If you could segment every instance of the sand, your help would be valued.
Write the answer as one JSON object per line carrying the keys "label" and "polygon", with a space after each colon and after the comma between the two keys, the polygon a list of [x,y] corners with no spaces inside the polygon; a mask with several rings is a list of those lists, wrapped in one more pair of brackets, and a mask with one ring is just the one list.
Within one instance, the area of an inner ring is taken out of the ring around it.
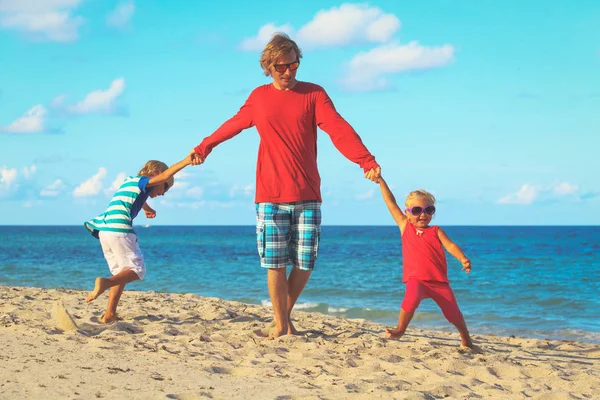
{"label": "sand", "polygon": [[87,292],[59,289],[44,289],[0,286],[0,399],[9,399],[372,399],[383,398],[406,399],[520,399],[581,399],[600,398],[600,346],[587,343],[482,335],[472,335],[477,347],[474,352],[460,352],[459,334],[412,329],[399,341],[386,339],[382,325],[362,320],[343,319],[316,313],[298,312],[294,314],[295,324],[302,334],[266,341],[258,335],[272,322],[271,308],[191,295],[125,291],[118,312],[122,320],[105,326],[98,321],[106,306],[106,293],[89,305],[84,302]]}

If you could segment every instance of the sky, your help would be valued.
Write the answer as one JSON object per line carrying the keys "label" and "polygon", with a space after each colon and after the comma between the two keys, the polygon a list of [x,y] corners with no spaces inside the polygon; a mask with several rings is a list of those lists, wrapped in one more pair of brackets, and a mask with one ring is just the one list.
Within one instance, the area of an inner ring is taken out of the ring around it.
{"label": "sky", "polygon": [[[154,158],[173,165],[236,112],[254,88],[270,82],[259,66],[260,51],[275,31],[287,32],[300,46],[304,56],[296,78],[324,86],[341,115],[353,126],[378,162],[400,205],[411,190],[426,189],[437,197],[436,225],[600,225],[600,1],[589,1],[460,0],[343,2],[326,0],[283,1],[91,0],[0,0],[0,225],[78,225],[104,211],[114,191],[126,176],[135,175],[146,161]],[[153,221],[138,215],[136,224],[175,225],[251,225],[255,223],[254,198],[258,134],[253,127],[215,148],[202,166],[186,168],[175,177],[176,184],[165,197],[148,200],[158,215]],[[323,225],[394,225],[375,184],[365,179],[360,168],[337,152],[326,133],[319,130],[318,163],[322,179]]]}

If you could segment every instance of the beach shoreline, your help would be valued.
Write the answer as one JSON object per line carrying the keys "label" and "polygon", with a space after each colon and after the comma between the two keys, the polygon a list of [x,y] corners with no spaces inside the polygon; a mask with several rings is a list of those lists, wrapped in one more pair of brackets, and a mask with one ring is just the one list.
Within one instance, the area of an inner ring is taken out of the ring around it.
{"label": "beach shoreline", "polygon": [[269,307],[185,294],[126,291],[118,309],[122,320],[110,325],[99,324],[99,319],[106,305],[106,294],[89,305],[84,302],[87,291],[0,286],[0,398],[128,398],[199,399],[203,398],[294,399],[396,398],[401,399],[474,398],[537,398],[541,399],[592,398],[600,391],[600,346],[588,343],[473,334],[477,349],[472,352],[461,352],[459,334],[410,328],[400,341],[385,339],[383,325],[364,320],[345,319],[317,313],[294,312],[294,321],[301,334],[266,342],[260,335],[273,319]]}

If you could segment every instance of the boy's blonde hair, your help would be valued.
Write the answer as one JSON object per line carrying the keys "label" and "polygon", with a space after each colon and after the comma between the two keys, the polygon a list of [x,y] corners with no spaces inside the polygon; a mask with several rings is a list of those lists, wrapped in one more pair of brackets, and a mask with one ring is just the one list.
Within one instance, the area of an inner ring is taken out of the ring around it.
{"label": "boy's blonde hair", "polygon": [[[168,165],[163,162],[156,160],[147,161],[139,172],[138,175],[150,177],[160,174],[168,169]],[[168,189],[173,186],[174,182],[174,177],[170,177],[167,182],[168,184]]]}
{"label": "boy's blonde hair", "polygon": [[302,53],[297,44],[285,33],[275,33],[273,37],[266,45],[261,53],[260,64],[266,77],[271,75],[271,68],[280,57],[293,51],[294,51],[299,61],[302,57]]}
{"label": "boy's blonde hair", "polygon": [[409,204],[413,199],[418,198],[423,198],[427,200],[431,205],[435,205],[436,200],[433,194],[430,193],[424,190],[416,190],[411,192],[410,192],[406,198],[405,202],[405,206],[409,208]]}

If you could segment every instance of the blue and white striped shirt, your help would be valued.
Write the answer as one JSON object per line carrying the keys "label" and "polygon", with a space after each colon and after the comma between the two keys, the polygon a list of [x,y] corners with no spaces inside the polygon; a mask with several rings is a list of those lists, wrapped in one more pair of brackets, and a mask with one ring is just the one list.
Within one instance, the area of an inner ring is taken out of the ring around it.
{"label": "blue and white striped shirt", "polygon": [[153,189],[147,187],[150,178],[143,176],[132,176],[125,179],[111,200],[106,211],[98,216],[84,223],[85,228],[94,236],[98,238],[98,231],[105,231],[129,233],[133,233],[132,222],[142,208]]}

